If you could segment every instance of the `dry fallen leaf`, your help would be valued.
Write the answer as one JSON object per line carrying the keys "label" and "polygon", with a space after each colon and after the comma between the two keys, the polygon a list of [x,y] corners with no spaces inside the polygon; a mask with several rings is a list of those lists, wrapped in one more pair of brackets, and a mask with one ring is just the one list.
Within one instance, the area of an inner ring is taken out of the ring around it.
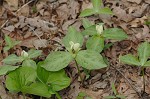
{"label": "dry fallen leaf", "polygon": [[10,8],[10,10],[14,11],[18,9],[18,2],[20,1],[16,0],[6,0],[6,1],[8,4]]}
{"label": "dry fallen leaf", "polygon": [[22,9],[18,12],[18,16],[22,16],[20,15],[28,17],[29,15],[29,11],[30,9],[28,5],[27,5],[22,8],[24,9]]}
{"label": "dry fallen leaf", "polygon": [[126,0],[130,2],[136,2],[134,3],[140,4],[142,0]]}
{"label": "dry fallen leaf", "polygon": [[37,39],[33,41],[33,45],[34,45],[36,49],[47,47],[48,42],[46,41],[48,40],[42,39]]}

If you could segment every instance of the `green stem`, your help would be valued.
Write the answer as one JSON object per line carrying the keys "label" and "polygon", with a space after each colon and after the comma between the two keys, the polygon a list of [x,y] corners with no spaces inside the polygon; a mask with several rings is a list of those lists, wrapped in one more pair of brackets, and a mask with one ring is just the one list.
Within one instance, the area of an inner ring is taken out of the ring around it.
{"label": "green stem", "polygon": [[145,77],[144,68],[142,66],[142,70],[143,82],[143,92],[145,92]]}
{"label": "green stem", "polygon": [[26,99],[26,97],[24,93],[23,94],[23,99]]}
{"label": "green stem", "polygon": [[40,99],[42,99],[42,96],[40,96]]}
{"label": "green stem", "polygon": [[78,75],[80,76],[81,82],[83,85],[83,79],[81,75],[81,74],[77,61],[75,59],[75,63],[78,71]]}

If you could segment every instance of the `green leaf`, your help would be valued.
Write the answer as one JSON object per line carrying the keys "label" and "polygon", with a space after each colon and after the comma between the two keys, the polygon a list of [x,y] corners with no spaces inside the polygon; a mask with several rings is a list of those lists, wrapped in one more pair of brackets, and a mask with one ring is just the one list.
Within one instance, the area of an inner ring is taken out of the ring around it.
{"label": "green leaf", "polygon": [[132,65],[140,66],[140,62],[139,62],[138,58],[130,54],[128,54],[120,57],[120,61],[127,64]]}
{"label": "green leaf", "polygon": [[5,35],[5,39],[6,45],[4,48],[4,52],[8,50],[21,42],[22,41],[13,41],[9,36]]}
{"label": "green leaf", "polygon": [[111,47],[114,43],[109,43],[104,45],[104,49],[102,50],[105,50]]}
{"label": "green leaf", "polygon": [[7,73],[12,71],[18,68],[20,66],[13,66],[7,65],[5,66],[1,66],[0,69],[0,75],[4,75],[7,74]]}
{"label": "green leaf", "polygon": [[22,42],[20,41],[13,41],[13,46],[17,45]]}
{"label": "green leaf", "polygon": [[83,26],[85,29],[93,25],[88,19],[84,18],[82,21]]}
{"label": "green leaf", "polygon": [[51,93],[52,93],[50,89],[49,91],[49,89],[45,84],[38,82],[34,83],[33,83],[29,86],[23,88],[23,92],[27,92],[25,93],[36,95],[45,97],[50,98],[51,97]]}
{"label": "green leaf", "polygon": [[51,87],[53,91],[59,91],[69,86],[70,84],[70,78],[66,75],[64,70],[62,70],[55,72],[46,71],[45,69],[41,67],[43,64],[41,61],[38,65],[37,72],[38,79],[44,83],[44,84],[49,85],[51,86],[49,87]]}
{"label": "green leaf", "polygon": [[106,8],[101,8],[98,12],[98,14],[113,14],[113,13],[110,8],[104,7]]}
{"label": "green leaf", "polygon": [[84,17],[89,16],[95,14],[95,11],[92,9],[87,9],[83,10],[80,14],[80,17]]}
{"label": "green leaf", "polygon": [[149,20],[145,22],[146,25],[150,25],[150,20]]}
{"label": "green leaf", "polygon": [[42,51],[40,50],[31,49],[31,51],[30,49],[28,53],[29,57],[30,58],[35,58],[41,55],[42,53]]}
{"label": "green leaf", "polygon": [[47,56],[47,57],[43,65],[41,66],[44,68],[49,71],[58,71],[66,67],[73,59],[70,53],[69,52],[57,51],[58,52],[53,52]]}
{"label": "green leaf", "polygon": [[93,25],[89,27],[82,31],[81,34],[85,36],[86,35],[97,35],[96,26],[97,25]]}
{"label": "green leaf", "polygon": [[5,35],[5,39],[6,45],[10,46],[8,47],[13,47],[13,44],[11,38],[7,35]]}
{"label": "green leaf", "polygon": [[96,12],[98,12],[102,3],[102,0],[92,0],[93,8],[95,11]]}
{"label": "green leaf", "polygon": [[138,54],[141,65],[141,66],[145,66],[143,65],[145,64],[147,60],[150,55],[150,44],[147,42],[143,42],[145,43],[140,44],[138,48]]}
{"label": "green leaf", "polygon": [[115,99],[117,97],[115,96],[106,96],[103,98],[108,99]]}
{"label": "green leaf", "polygon": [[112,83],[111,86],[112,89],[114,94],[116,95],[117,93],[114,83]]}
{"label": "green leaf", "polygon": [[31,67],[35,69],[38,68],[36,66],[36,62],[30,59],[26,59],[28,60],[24,60],[22,64],[22,66],[27,66]]}
{"label": "green leaf", "polygon": [[126,33],[121,29],[117,28],[111,28],[104,30],[102,35],[104,35],[102,36],[108,39],[121,40],[123,40],[127,38],[128,37]]}
{"label": "green leaf", "polygon": [[67,35],[63,38],[63,42],[66,48],[70,48],[72,46],[68,43],[71,41],[74,43],[79,43],[81,48],[82,44],[83,44],[83,37],[81,33],[77,31],[74,27],[70,26],[72,27],[69,27]]}
{"label": "green leaf", "polygon": [[126,99],[126,97],[122,95],[116,95],[116,97],[122,99]]}
{"label": "green leaf", "polygon": [[4,52],[8,51],[11,47],[9,46],[5,46],[4,48]]}
{"label": "green leaf", "polygon": [[19,62],[22,62],[23,60],[23,58],[21,57],[16,56],[15,54],[12,54],[10,55],[3,60],[2,62],[5,64],[9,64],[13,65]]}
{"label": "green leaf", "polygon": [[144,67],[149,67],[150,65],[150,60],[148,61],[144,64]]}
{"label": "green leaf", "polygon": [[14,92],[21,92],[26,93],[28,92],[23,92],[23,88],[30,85],[31,83],[35,81],[36,77],[36,74],[35,69],[34,69],[30,67],[24,66],[26,67],[21,67],[17,69],[16,70],[9,73],[6,78],[6,87],[9,91]]}
{"label": "green leaf", "polygon": [[86,45],[87,49],[89,49],[100,53],[103,49],[104,47],[104,38],[102,38],[98,36],[94,36],[90,37],[87,41]]}
{"label": "green leaf", "polygon": [[76,57],[76,59],[77,63],[83,67],[84,68],[91,70],[96,69],[100,69],[106,67],[107,67],[107,66],[104,61],[102,56],[98,53],[94,51],[90,50],[81,50],[83,51],[79,51]]}

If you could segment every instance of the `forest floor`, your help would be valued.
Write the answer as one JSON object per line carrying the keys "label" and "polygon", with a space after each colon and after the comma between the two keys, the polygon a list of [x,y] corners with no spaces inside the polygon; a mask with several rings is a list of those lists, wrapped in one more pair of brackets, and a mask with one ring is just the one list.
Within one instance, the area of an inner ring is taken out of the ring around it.
{"label": "forest floor", "polygon": [[[130,53],[137,55],[137,48],[140,43],[146,40],[150,42],[150,26],[145,25],[146,20],[149,20],[150,16],[150,0],[103,0],[105,6],[109,6],[115,15],[94,15],[87,18],[91,21],[96,23],[101,22],[105,23],[105,27],[118,27],[123,29],[129,36],[127,40],[115,42],[112,40],[108,40],[105,42],[113,42],[113,46],[106,50],[102,52],[102,55],[106,57],[109,61],[110,66],[106,69],[96,70],[91,71],[90,76],[87,80],[83,81],[85,86],[81,86],[81,84],[78,80],[77,70],[74,65],[74,63],[69,64],[69,66],[65,69],[67,73],[72,80],[71,85],[67,88],[59,92],[63,99],[76,99],[78,93],[83,92],[93,99],[104,99],[105,96],[112,95],[113,93],[111,86],[111,83],[115,82],[115,86],[118,93],[126,96],[126,99],[150,99],[150,68],[145,68],[146,76],[145,74],[146,82],[146,93],[141,95],[143,87],[143,80],[141,75],[140,77],[140,68],[133,66],[125,65],[119,62],[119,56]],[[81,21],[83,19],[78,16],[83,9],[90,8],[92,4],[89,0],[4,0],[6,1],[0,0],[0,61],[0,65],[2,65],[2,60],[9,55],[13,53],[21,53],[22,50],[28,50],[32,48],[39,49],[43,51],[42,58],[39,60],[43,60],[48,55],[50,51],[63,50],[65,49],[62,45],[61,39],[66,35],[68,27],[72,25],[79,31],[83,28]],[[5,77],[1,75],[0,80],[0,96],[4,99],[23,99],[22,95],[10,93],[5,87]],[[6,53],[2,52],[5,45],[4,34],[8,35],[14,39],[22,42]],[[85,75],[82,71],[83,78]]]}

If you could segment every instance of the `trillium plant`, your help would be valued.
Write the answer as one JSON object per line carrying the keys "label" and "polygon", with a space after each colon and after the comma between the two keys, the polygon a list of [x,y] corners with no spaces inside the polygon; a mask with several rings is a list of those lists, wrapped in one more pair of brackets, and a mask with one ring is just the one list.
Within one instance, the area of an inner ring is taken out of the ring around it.
{"label": "trillium plant", "polygon": [[[52,94],[56,94],[56,96],[58,99],[62,99],[61,98],[57,91],[59,91],[69,86],[70,84],[70,78],[66,75],[64,70],[62,69],[56,72],[53,72],[45,70],[42,66],[44,62],[42,62],[42,61],[36,64],[36,63],[33,59],[41,55],[42,51],[32,49],[27,52],[23,50],[21,53],[21,56],[18,56],[14,54],[12,54],[7,57],[3,60],[4,65],[0,67],[0,75],[7,75],[6,78],[6,88],[11,92],[17,92],[15,93],[21,92],[23,93],[24,99],[25,99],[25,94],[31,94],[49,98]],[[18,64],[17,66],[15,65]]]}
{"label": "trillium plant", "polygon": [[107,67],[106,63],[104,62],[103,58],[100,54],[95,51],[91,50],[82,50],[83,40],[83,35],[79,32],[73,27],[69,27],[69,29],[67,34],[62,40],[64,45],[66,49],[66,51],[59,51],[53,52],[47,56],[46,60],[44,61],[44,65],[41,66],[46,69],[48,71],[58,71],[68,66],[71,61],[75,61],[80,77],[82,81],[84,81],[83,80],[80,74],[80,70],[78,65],[79,65],[86,69],[90,70],[99,69]]}
{"label": "trillium plant", "polygon": [[144,69],[145,68],[150,66],[150,60],[147,59],[150,57],[150,49],[149,51],[150,47],[150,44],[147,42],[143,42],[145,43],[140,44],[138,48],[138,56],[135,56],[131,54],[128,54],[120,57],[120,61],[126,64],[137,66],[139,66],[141,69],[142,74],[143,78],[143,92],[145,92],[145,79],[144,74],[145,76]]}
{"label": "trillium plant", "polygon": [[91,0],[92,2],[93,7],[91,8],[89,8],[84,10],[80,13],[80,17],[84,17],[89,16],[95,14],[113,14],[110,8],[106,7],[100,8],[102,7],[99,7],[103,5],[102,0]]}
{"label": "trillium plant", "polygon": [[86,35],[90,36],[89,37],[86,44],[87,49],[93,50],[100,53],[104,49],[105,45],[105,39],[120,40],[118,41],[126,39],[128,37],[126,33],[121,29],[117,28],[112,28],[104,29],[104,24],[102,23],[96,24],[98,25],[93,25],[89,20],[85,19],[83,19],[83,25],[85,29],[85,31],[84,29],[81,33],[85,36]]}

